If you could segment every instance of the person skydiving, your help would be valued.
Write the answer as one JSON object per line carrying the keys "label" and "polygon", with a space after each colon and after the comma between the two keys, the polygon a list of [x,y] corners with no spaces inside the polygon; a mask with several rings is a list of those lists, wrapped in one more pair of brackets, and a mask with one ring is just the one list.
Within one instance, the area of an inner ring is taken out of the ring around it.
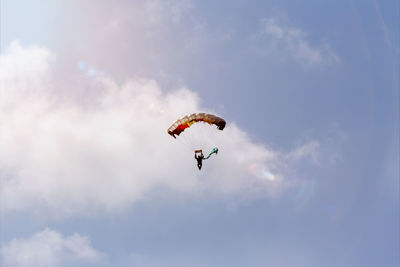
{"label": "person skydiving", "polygon": [[[212,154],[218,154],[218,148],[214,147],[207,157],[204,157],[202,150],[195,150],[195,156],[194,156],[197,161],[197,165],[200,171],[202,167],[202,161],[208,159],[209,159]],[[200,153],[199,155],[197,154]]]}
{"label": "person skydiving", "polygon": [[[210,129],[207,127],[212,127],[220,131],[223,131],[226,125],[226,121],[222,118],[218,116],[212,114],[206,113],[192,113],[179,118],[173,122],[167,130],[167,133],[175,139],[179,139],[180,134],[185,131],[189,131],[189,133],[184,136],[189,138],[187,139],[193,138],[190,140],[188,140],[191,144],[192,149],[193,142],[190,141],[198,142],[198,134],[201,134],[201,132],[197,132],[197,134],[191,135],[190,132],[195,131],[202,129]],[[197,162],[198,169],[201,170],[203,160],[209,159],[211,155],[218,153],[218,148],[214,147],[207,157],[204,156],[201,150],[196,150],[194,157]],[[194,125],[198,125],[200,127],[198,129],[188,130]],[[216,136],[212,138],[206,142],[209,143],[215,141]]]}
{"label": "person skydiving", "polygon": [[200,171],[202,167],[202,162],[204,158],[204,156],[202,152],[200,150],[200,155],[197,155],[197,152],[195,152],[195,156],[194,157],[197,161],[197,165]]}

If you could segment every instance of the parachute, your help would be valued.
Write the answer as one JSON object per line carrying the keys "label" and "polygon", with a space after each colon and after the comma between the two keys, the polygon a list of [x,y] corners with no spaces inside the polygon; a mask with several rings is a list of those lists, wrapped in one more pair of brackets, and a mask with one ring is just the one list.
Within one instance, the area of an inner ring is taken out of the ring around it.
{"label": "parachute", "polygon": [[[191,151],[193,148],[195,153],[195,158],[197,161],[197,165],[200,171],[202,167],[202,161],[210,158],[211,154],[218,154],[218,148],[212,143],[219,139],[216,136],[218,131],[215,131],[215,127],[210,127],[209,125],[213,126],[215,125],[217,129],[221,131],[225,128],[226,124],[225,120],[217,116],[211,114],[201,113],[193,113],[175,121],[168,129],[168,134],[175,138],[179,142],[186,143],[183,147],[189,146]],[[203,157],[203,149],[208,149],[212,147],[213,148],[207,157]],[[191,127],[193,126],[192,130],[186,133],[182,134],[186,129]],[[197,124],[199,122],[203,122],[203,124]],[[178,138],[176,137],[182,135]],[[196,124],[195,126],[192,125]]]}
{"label": "parachute", "polygon": [[198,122],[202,122],[207,123],[211,125],[216,125],[218,129],[222,131],[225,128],[226,122],[225,120],[217,116],[211,114],[203,113],[195,113],[190,115],[189,115],[182,118],[176,121],[168,128],[168,132],[172,137],[176,138],[176,134],[178,136],[184,131],[192,125]]}

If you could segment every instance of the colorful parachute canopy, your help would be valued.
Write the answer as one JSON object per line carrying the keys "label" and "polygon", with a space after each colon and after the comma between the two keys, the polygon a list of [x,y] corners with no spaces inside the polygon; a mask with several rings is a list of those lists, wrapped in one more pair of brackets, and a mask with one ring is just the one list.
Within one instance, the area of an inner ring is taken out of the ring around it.
{"label": "colorful parachute canopy", "polygon": [[173,123],[168,129],[168,135],[169,133],[172,137],[176,138],[175,135],[179,136],[181,132],[182,132],[187,128],[188,128],[192,125],[197,122],[203,122],[207,123],[211,125],[213,124],[216,125],[219,130],[223,130],[224,129],[226,124],[225,120],[221,118],[211,114],[201,113],[196,113],[189,115],[182,118]]}

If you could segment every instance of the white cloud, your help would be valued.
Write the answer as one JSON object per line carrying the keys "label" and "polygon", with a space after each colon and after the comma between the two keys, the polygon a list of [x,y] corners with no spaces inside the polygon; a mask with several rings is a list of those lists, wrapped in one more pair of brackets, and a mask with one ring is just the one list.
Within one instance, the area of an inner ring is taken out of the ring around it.
{"label": "white cloud", "polygon": [[89,239],[76,233],[70,236],[66,237],[56,231],[50,229],[46,229],[26,239],[13,239],[7,244],[2,246],[0,251],[2,258],[2,266],[7,267],[26,267],[24,266],[51,267],[58,266],[64,262],[71,261],[77,261],[96,262],[100,260],[104,255],[92,247],[91,243]]}
{"label": "white cloud", "polygon": [[22,95],[29,96],[36,94],[36,90],[44,90],[41,87],[42,83],[48,82],[51,73],[50,64],[55,59],[54,55],[47,50],[36,46],[33,46],[27,49],[20,46],[18,42],[12,42],[9,46],[6,53],[0,57],[0,83],[1,87],[0,96],[3,100],[2,102],[6,101],[11,102]]}
{"label": "white cloud", "polygon": [[[112,210],[124,208],[138,200],[151,196],[152,190],[160,188],[191,194],[242,195],[254,197],[276,196],[294,181],[284,176],[292,161],[311,154],[318,148],[314,145],[296,150],[287,155],[252,142],[244,131],[229,121],[224,131],[214,131],[205,134],[197,132],[196,127],[188,131],[191,141],[207,144],[204,140],[214,140],[220,149],[220,153],[204,163],[204,168],[200,173],[196,168],[192,147],[182,144],[187,139],[184,134],[175,140],[165,132],[170,123],[184,114],[208,110],[201,106],[199,95],[185,88],[166,93],[161,90],[155,81],[143,79],[135,79],[120,85],[101,73],[92,77],[84,74],[72,85],[51,74],[53,56],[47,49],[35,47],[24,48],[15,42],[0,59],[1,94],[0,103],[0,148],[0,192],[3,210],[28,210],[32,212],[49,211],[55,215],[65,216],[99,209]],[[62,88],[80,90],[87,99],[68,99],[58,89],[62,83]],[[21,54],[30,59],[28,67],[8,63],[21,58]]]}
{"label": "white cloud", "polygon": [[305,65],[319,65],[325,63],[334,63],[338,62],[339,58],[326,43],[318,46],[311,44],[307,37],[306,33],[300,29],[288,26],[282,23],[278,23],[277,19],[274,18],[262,19],[262,29],[258,38],[265,39],[266,45],[261,49],[275,52],[279,51],[281,57],[287,58],[288,57],[297,60]]}
{"label": "white cloud", "polygon": [[[193,66],[193,62],[198,60],[199,55],[203,56],[205,51],[213,39],[209,38],[201,20],[196,14],[194,6],[191,0],[136,0],[132,1],[116,0],[112,2],[88,0],[86,1],[69,1],[61,4],[65,11],[57,18],[66,30],[60,38],[63,42],[63,50],[60,56],[65,55],[77,61],[89,62],[113,74],[113,79],[123,79],[137,75],[143,77],[155,77],[159,80],[165,79],[168,83],[173,75],[173,82],[180,79],[183,71],[187,70],[187,66]],[[72,15],[74,19],[74,23],[69,22]],[[163,77],[166,72],[169,78]],[[52,34],[57,36],[59,32]]]}
{"label": "white cloud", "polygon": [[295,149],[289,153],[287,155],[287,159],[293,161],[297,161],[306,157],[309,157],[314,163],[318,163],[318,155],[320,144],[318,141],[311,141]]}
{"label": "white cloud", "polygon": [[174,23],[180,23],[183,16],[184,17],[191,8],[193,8],[193,4],[191,0],[168,0],[164,1],[158,0],[149,0],[139,4],[143,4],[145,14],[148,15],[148,18],[151,24],[155,24],[159,26],[167,20],[171,20]]}

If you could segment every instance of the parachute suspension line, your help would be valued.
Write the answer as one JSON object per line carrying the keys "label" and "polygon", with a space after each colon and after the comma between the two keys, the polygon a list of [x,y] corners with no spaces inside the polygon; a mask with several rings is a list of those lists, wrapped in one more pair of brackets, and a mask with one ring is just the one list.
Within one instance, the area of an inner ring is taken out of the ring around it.
{"label": "parachute suspension line", "polygon": [[193,145],[190,139],[190,137],[189,139],[185,133],[184,133],[180,136],[182,137],[177,139],[183,139],[181,140],[185,143],[185,147],[190,150],[193,150]]}
{"label": "parachute suspension line", "polygon": [[[207,138],[205,139],[209,139],[209,132],[210,128],[211,128],[213,127],[208,127],[207,123],[206,122],[202,122],[202,128],[201,126],[202,136],[205,137]],[[205,151],[203,152],[208,153],[206,152],[208,149],[208,144],[204,139],[202,143],[202,147]]]}
{"label": "parachute suspension line", "polygon": [[[206,137],[202,143],[202,148],[206,156],[208,154],[215,145],[211,143],[211,140],[214,140],[213,136],[218,133],[215,125],[206,125],[210,123],[203,122],[202,124],[203,124],[201,128],[202,133],[202,136]],[[204,141],[207,140],[209,141]]]}
{"label": "parachute suspension line", "polygon": [[191,150],[190,146],[191,147],[190,141],[184,132],[180,137],[181,138],[176,138],[180,140],[181,140],[185,147],[186,148],[189,150]]}
{"label": "parachute suspension line", "polygon": [[190,148],[189,141],[188,143],[187,138],[177,138],[177,142],[179,142],[185,149],[185,150],[189,151],[193,150]]}

